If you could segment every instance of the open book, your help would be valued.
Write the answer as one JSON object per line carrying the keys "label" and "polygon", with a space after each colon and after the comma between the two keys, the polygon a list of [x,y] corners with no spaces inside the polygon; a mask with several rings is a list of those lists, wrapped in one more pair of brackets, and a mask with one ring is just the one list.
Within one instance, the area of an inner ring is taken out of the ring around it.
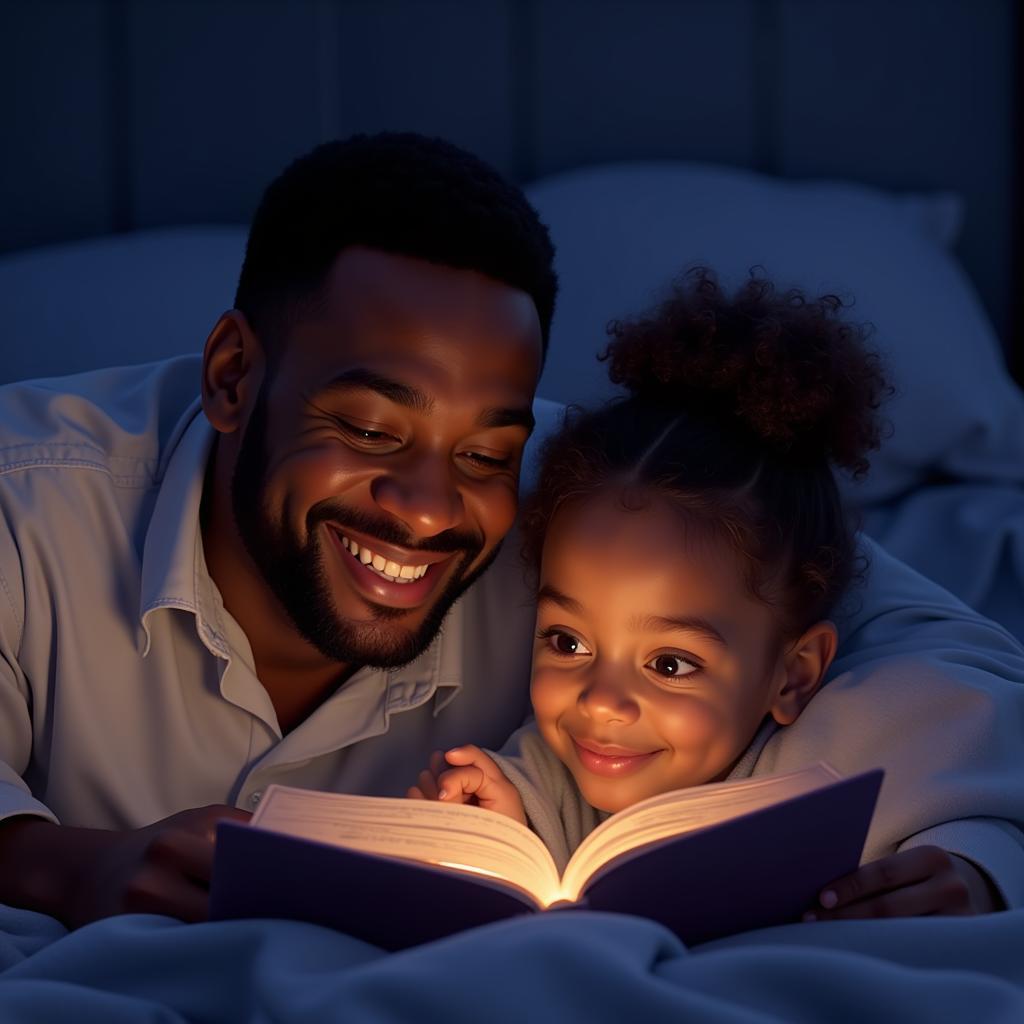
{"label": "open book", "polygon": [[812,904],[821,886],[857,868],[881,782],[881,769],[844,779],[824,763],[794,773],[693,787],[652,797],[610,817],[580,844],[561,876],[544,844],[532,831],[507,817],[477,807],[418,800],[365,797],[269,786],[251,823],[220,822],[211,887],[211,917],[288,917],[329,925],[388,949],[404,948],[467,928],[531,911],[581,907],[647,916],[664,923],[690,944],[751,928],[795,920]]}

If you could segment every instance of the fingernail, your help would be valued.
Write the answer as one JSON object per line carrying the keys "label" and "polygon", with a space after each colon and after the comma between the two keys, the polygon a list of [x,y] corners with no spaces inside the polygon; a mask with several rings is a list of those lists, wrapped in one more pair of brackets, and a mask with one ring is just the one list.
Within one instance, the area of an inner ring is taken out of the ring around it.
{"label": "fingernail", "polygon": [[821,893],[820,900],[821,905],[826,909],[830,909],[835,907],[838,901],[837,894],[831,890],[826,890]]}
{"label": "fingernail", "polygon": [[803,914],[802,919],[805,922],[817,921],[817,916],[814,912],[810,912],[810,911]]}
{"label": "fingernail", "polygon": [[443,800],[447,795],[447,791],[442,789],[438,793],[438,799]]}

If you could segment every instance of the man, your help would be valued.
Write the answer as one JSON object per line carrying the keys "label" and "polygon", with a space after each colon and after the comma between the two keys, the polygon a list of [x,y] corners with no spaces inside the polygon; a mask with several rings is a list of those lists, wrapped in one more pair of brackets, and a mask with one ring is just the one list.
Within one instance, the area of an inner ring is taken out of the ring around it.
{"label": "man", "polygon": [[[443,142],[387,134],[324,146],[296,162],[269,187],[254,220],[234,306],[213,327],[200,365],[192,358],[9,388],[0,401],[0,849],[0,901],[53,914],[72,926],[122,910],[156,911],[196,921],[205,917],[214,821],[248,816],[268,783],[401,795],[434,749],[468,742],[498,746],[526,714],[532,613],[509,532],[556,291],[550,241],[524,197],[476,159]],[[820,743],[808,727],[770,752],[781,768],[817,752],[845,769],[874,766],[879,748],[829,728],[847,712],[861,716],[893,682],[885,667],[898,664],[909,680],[895,718],[906,727],[934,693],[944,701],[934,733],[959,720],[964,703],[995,766],[1008,762],[1020,733],[990,723],[1019,721],[1022,653],[1007,636],[881,554],[860,615],[846,623],[839,678],[820,697]],[[948,837],[933,830],[927,839],[981,865],[1007,895],[1024,843],[1016,825],[986,819]],[[932,657],[933,627],[971,632],[971,646]],[[897,734],[883,758],[898,782],[926,769],[901,757]]]}

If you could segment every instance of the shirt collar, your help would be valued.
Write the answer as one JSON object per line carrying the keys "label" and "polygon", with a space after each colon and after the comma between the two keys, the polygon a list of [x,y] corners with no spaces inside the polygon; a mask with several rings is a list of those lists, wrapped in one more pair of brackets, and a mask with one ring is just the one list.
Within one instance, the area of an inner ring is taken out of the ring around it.
{"label": "shirt collar", "polygon": [[212,579],[196,570],[203,560],[196,557],[201,550],[200,512],[206,465],[213,445],[214,431],[202,413],[198,399],[183,415],[162,476],[144,542],[141,579],[140,620],[143,632],[143,654],[148,651],[150,636],[147,621],[153,611],[163,608],[176,608],[196,614],[204,642],[216,654],[227,656],[226,644],[218,631],[208,626],[203,613],[215,609]]}

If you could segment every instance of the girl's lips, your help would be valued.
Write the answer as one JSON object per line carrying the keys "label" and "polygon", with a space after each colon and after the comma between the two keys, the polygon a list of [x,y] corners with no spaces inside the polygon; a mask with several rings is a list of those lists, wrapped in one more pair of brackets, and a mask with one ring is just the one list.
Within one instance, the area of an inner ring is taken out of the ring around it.
{"label": "girl's lips", "polygon": [[342,541],[342,534],[330,525],[327,529],[332,547],[348,575],[362,594],[372,602],[394,608],[414,608],[420,606],[432,592],[440,579],[451,556],[446,556],[442,561],[431,561],[424,576],[407,582],[393,582],[384,578],[366,566],[346,549]]}
{"label": "girl's lips", "polygon": [[603,776],[619,777],[640,769],[658,754],[659,750],[648,752],[632,752],[625,748],[612,747],[591,749],[572,738],[577,758],[587,770]]}

